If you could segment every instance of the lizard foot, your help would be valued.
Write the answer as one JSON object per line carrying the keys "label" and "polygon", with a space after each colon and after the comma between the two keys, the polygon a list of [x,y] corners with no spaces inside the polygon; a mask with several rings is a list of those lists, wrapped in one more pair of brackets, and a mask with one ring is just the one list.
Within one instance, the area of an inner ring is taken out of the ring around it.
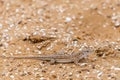
{"label": "lizard foot", "polygon": [[52,65],[56,62],[55,59],[51,59],[50,62],[51,66]]}

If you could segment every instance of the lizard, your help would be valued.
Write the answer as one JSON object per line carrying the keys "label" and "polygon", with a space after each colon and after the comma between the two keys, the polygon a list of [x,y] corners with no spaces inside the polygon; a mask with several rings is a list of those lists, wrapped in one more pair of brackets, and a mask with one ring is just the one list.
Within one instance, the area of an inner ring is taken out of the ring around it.
{"label": "lizard", "polygon": [[86,49],[79,52],[75,53],[72,52],[72,54],[55,54],[47,55],[33,56],[28,56],[30,57],[26,56],[24,57],[16,56],[12,56],[8,57],[4,56],[0,56],[1,58],[10,59],[10,58],[15,59],[34,59],[46,61],[50,61],[50,64],[59,63],[74,63],[78,65],[79,65],[79,61],[84,58],[88,56],[89,54],[93,52],[94,51],[90,49]]}

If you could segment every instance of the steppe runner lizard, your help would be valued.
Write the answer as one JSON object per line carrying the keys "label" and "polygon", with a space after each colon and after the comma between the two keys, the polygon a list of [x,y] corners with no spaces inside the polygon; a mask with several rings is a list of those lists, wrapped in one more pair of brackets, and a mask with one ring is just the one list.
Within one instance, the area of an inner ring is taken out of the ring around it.
{"label": "steppe runner lizard", "polygon": [[70,54],[57,54],[45,55],[35,56],[31,57],[33,56],[29,57],[31,56],[27,57],[28,56],[24,57],[13,56],[13,57],[12,56],[8,57],[4,56],[0,56],[1,58],[8,59],[12,58],[12,59],[35,59],[39,60],[50,61],[51,64],[58,63],[72,63],[72,62],[78,65],[79,65],[79,61],[87,56],[94,51],[90,49],[86,49],[79,52]]}

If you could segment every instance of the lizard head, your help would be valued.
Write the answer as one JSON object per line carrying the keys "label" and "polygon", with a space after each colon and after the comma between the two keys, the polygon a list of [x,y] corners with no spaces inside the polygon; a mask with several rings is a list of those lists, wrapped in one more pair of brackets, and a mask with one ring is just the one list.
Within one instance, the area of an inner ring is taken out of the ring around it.
{"label": "lizard head", "polygon": [[81,51],[84,55],[88,56],[87,55],[94,53],[95,49],[94,51],[94,48],[90,47],[86,47],[82,49]]}

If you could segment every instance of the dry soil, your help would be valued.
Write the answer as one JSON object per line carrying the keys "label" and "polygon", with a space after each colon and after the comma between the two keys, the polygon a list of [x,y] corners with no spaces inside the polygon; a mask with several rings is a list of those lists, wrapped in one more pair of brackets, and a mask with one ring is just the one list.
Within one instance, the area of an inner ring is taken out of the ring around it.
{"label": "dry soil", "polygon": [[92,47],[95,51],[86,58],[80,61],[81,65],[79,66],[73,63],[65,64],[55,64],[51,65],[49,62],[37,60],[15,59],[6,59],[0,58],[0,80],[120,80],[120,0],[0,0],[0,56],[39,56],[42,54],[51,54],[64,51],[64,54],[69,54],[74,48],[74,52],[80,51],[86,47]]}

